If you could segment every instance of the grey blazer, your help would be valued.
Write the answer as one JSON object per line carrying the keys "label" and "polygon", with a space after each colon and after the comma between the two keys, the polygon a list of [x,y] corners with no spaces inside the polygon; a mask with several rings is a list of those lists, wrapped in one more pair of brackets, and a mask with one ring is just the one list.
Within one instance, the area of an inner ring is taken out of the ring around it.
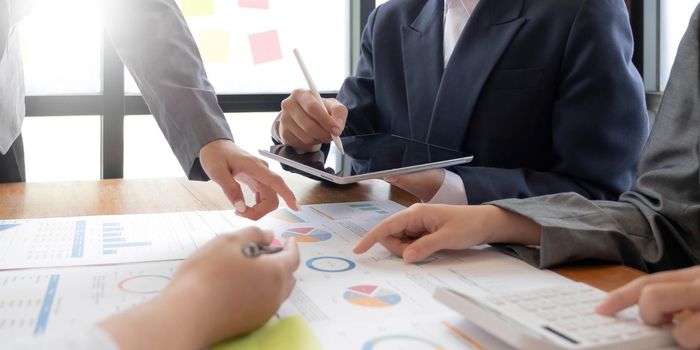
{"label": "grey blazer", "polygon": [[[218,104],[216,94],[208,79],[196,44],[183,16],[174,0],[101,0],[104,11],[105,26],[112,42],[120,57],[135,79],[145,100],[183,169],[189,178],[195,180],[207,180],[198,158],[201,147],[211,141],[218,139],[233,139],[224,115]],[[23,13],[32,1],[22,0],[0,0],[0,68],[3,60],[13,56],[6,53],[5,43],[14,34],[11,29],[19,19],[20,15],[8,16],[9,8],[14,13]],[[21,86],[17,82],[1,80],[0,91],[12,89],[21,90]],[[0,128],[3,121],[0,117]]]}
{"label": "grey blazer", "polygon": [[506,246],[510,252],[541,268],[584,259],[595,259],[622,263],[646,271],[656,271],[686,267],[697,264],[700,260],[700,111],[700,36],[700,5],[693,15],[688,29],[681,43],[658,115],[641,159],[635,183],[631,190],[621,195],[618,201],[591,201],[572,193],[560,194],[523,200],[506,200],[489,203],[533,219],[543,227],[539,249],[519,246]]}

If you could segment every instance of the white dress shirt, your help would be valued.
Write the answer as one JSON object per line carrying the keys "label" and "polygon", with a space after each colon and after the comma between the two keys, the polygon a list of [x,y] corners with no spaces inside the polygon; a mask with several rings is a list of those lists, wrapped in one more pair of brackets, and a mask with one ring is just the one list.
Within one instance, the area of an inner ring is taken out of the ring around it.
{"label": "white dress shirt", "polygon": [[[445,0],[444,9],[444,37],[443,44],[444,64],[446,67],[450,59],[460,37],[470,17],[480,0]],[[460,176],[451,171],[443,170],[445,175],[442,185],[433,197],[428,203],[435,204],[451,204],[460,205],[468,204],[468,198],[464,184]]]}
{"label": "white dress shirt", "polygon": [[33,4],[33,0],[0,0],[0,154],[5,155],[15,140],[19,136],[25,111],[24,100],[24,86],[23,73],[19,45],[19,36],[15,26]]}

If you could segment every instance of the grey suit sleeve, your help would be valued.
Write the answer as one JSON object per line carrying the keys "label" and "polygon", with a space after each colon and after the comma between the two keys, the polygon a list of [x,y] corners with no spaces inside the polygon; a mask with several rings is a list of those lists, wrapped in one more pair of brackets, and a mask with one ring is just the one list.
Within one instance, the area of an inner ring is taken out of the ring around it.
{"label": "grey suit sleeve", "polygon": [[542,226],[541,241],[539,248],[510,245],[499,245],[499,247],[543,269],[566,263],[590,259],[621,263],[643,270],[649,270],[646,263],[658,262],[661,249],[641,211],[632,204],[609,201],[591,201],[574,192],[521,200],[506,200],[489,203],[532,219]]}
{"label": "grey suit sleeve", "polygon": [[632,189],[621,196],[618,202],[604,201],[590,201],[571,193],[530,199],[497,201],[490,204],[530,217],[542,226],[541,245],[538,250],[532,248],[509,246],[511,252],[542,268],[583,259],[597,259],[622,263],[642,270],[653,271],[682,268],[700,263],[700,73],[698,69],[700,65],[698,40],[700,32],[698,24],[700,6],[691,19],[690,27],[681,43],[655,124],[640,161],[637,179]]}
{"label": "grey suit sleeve", "polygon": [[223,113],[218,104],[214,89],[208,80],[197,46],[182,14],[173,0],[103,0],[106,26],[112,42],[121,58],[133,76],[149,107],[182,167],[191,180],[204,180],[208,179],[202,168],[198,158],[201,147],[216,139],[233,139],[232,135]]}

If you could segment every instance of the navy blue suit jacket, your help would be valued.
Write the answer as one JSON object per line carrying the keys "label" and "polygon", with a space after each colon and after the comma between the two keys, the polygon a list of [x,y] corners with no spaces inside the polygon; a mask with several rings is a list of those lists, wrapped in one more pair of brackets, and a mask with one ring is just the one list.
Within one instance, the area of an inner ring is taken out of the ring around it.
{"label": "navy blue suit jacket", "polygon": [[636,165],[648,133],[648,125],[642,80],[631,62],[633,42],[628,16],[623,0],[482,0],[474,11],[461,36],[447,66],[443,68],[443,0],[392,0],[377,8],[370,16],[362,37],[361,55],[356,74],[345,81],[337,98],[350,109],[345,134],[391,133],[473,154],[476,158],[470,165],[451,168],[463,178],[470,204],[475,204],[503,198],[518,198],[572,191],[592,199],[613,199],[629,188],[634,178]]}

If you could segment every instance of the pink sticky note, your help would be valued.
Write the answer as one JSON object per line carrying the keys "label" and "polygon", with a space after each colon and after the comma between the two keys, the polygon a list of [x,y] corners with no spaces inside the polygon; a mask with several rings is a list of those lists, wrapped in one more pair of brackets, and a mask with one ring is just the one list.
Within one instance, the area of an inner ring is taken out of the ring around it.
{"label": "pink sticky note", "polygon": [[249,38],[254,65],[282,59],[282,54],[281,47],[277,31],[273,29],[272,31],[250,34]]}
{"label": "pink sticky note", "polygon": [[268,9],[269,9],[269,0],[239,0],[238,3],[239,3],[239,7],[244,8]]}

